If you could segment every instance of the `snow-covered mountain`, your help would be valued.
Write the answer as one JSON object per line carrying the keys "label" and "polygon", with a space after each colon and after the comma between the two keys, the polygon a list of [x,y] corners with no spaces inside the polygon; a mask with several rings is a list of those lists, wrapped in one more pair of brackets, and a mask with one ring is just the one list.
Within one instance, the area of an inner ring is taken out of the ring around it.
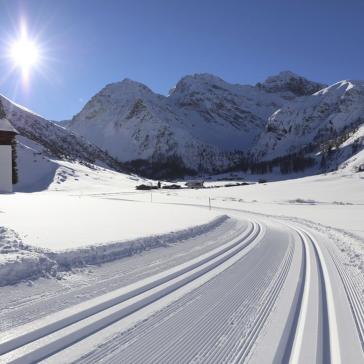
{"label": "snow-covered mountain", "polygon": [[285,102],[279,94],[272,94],[250,85],[234,85],[226,82],[217,77],[206,74],[198,74],[191,76],[187,76],[178,82],[175,88],[171,90],[168,100],[174,109],[178,112],[180,119],[190,130],[190,134],[207,144],[212,144],[224,151],[233,151],[237,150],[246,152],[250,150],[255,140],[264,128],[267,117],[279,107],[283,106]]}
{"label": "snow-covered mountain", "polygon": [[[214,173],[249,165],[302,151],[315,158],[318,166],[322,150],[327,150],[327,142],[331,151],[333,143],[340,152],[331,156],[330,168],[337,166],[355,153],[363,149],[362,143],[353,137],[354,131],[364,123],[364,81],[344,81],[328,86],[312,81],[288,71],[284,71],[254,86],[248,85],[231,84],[214,75],[198,74],[183,77],[170,92],[168,96],[159,95],[141,83],[127,79],[106,86],[89,101],[82,110],[69,121],[60,123],[51,122],[15,104],[1,96],[8,117],[21,134],[19,154],[22,160],[38,160],[38,168],[50,159],[55,158],[99,165],[120,171],[126,168],[146,176],[158,178],[190,174],[194,172]],[[354,138],[352,146],[345,145],[347,138]],[[272,164],[270,170],[278,164]]]}
{"label": "snow-covered mountain", "polygon": [[208,74],[196,74],[182,78],[166,97],[154,93],[144,85],[128,79],[108,85],[92,98],[80,113],[75,116],[67,125],[71,130],[78,133],[123,162],[131,162],[139,160],[161,164],[170,158],[175,158],[179,164],[183,163],[188,170],[213,172],[232,167],[243,155],[247,155],[255,145],[261,134],[265,129],[267,120],[276,110],[285,106],[298,95],[305,94],[311,91],[315,91],[322,86],[289,72],[283,72],[277,76],[269,78],[265,83],[254,86],[246,85],[230,84],[215,76]]}
{"label": "snow-covered mountain", "polygon": [[272,114],[268,119],[265,132],[262,133],[257,143],[253,149],[255,155],[266,160],[296,152],[305,147],[312,145],[317,145],[339,137],[343,134],[356,128],[364,123],[364,81],[341,81],[323,89],[311,95],[296,98]]}
{"label": "snow-covered mountain", "polygon": [[284,71],[254,86],[228,83],[218,77],[208,74],[196,74],[183,77],[167,96],[158,95],[142,84],[128,79],[108,85],[92,98],[86,105],[82,111],[66,124],[71,130],[83,136],[119,160],[127,163],[144,173],[146,164],[157,166],[163,170],[169,162],[181,165],[190,171],[215,172],[230,168],[244,160],[256,161],[271,159],[294,152],[309,144],[328,141],[347,128],[351,128],[363,116],[362,87],[360,82],[343,81],[328,87],[321,83],[310,81],[303,77],[288,71]]}
{"label": "snow-covered mountain", "polygon": [[221,161],[215,157],[219,155],[219,151],[214,144],[205,144],[189,132],[192,126],[190,122],[186,125],[173,105],[167,98],[156,94],[142,84],[127,79],[121,82],[109,85],[99,92],[69,124],[70,129],[82,135],[121,161],[145,160],[160,161],[168,157],[182,156],[188,167],[195,167],[201,163],[200,157],[204,152],[203,165],[216,165]]}

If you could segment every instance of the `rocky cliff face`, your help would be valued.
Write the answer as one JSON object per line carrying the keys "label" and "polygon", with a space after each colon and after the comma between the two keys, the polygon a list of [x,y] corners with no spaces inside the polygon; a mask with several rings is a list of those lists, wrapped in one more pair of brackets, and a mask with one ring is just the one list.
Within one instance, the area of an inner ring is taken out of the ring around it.
{"label": "rocky cliff face", "polygon": [[280,93],[281,96],[289,100],[291,100],[299,96],[306,96],[311,95],[325,87],[326,85],[319,83],[307,80],[307,79],[292,72],[288,71],[284,71],[274,76],[268,77],[266,81],[262,83],[258,83],[257,86],[263,89],[268,92],[275,93]]}

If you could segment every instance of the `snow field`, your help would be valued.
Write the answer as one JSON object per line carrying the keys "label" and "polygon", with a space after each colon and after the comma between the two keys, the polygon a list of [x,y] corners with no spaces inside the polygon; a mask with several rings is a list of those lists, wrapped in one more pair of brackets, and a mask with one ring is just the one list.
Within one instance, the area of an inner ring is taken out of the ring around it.
{"label": "snow field", "polygon": [[1,217],[1,225],[9,229],[15,230],[21,239],[28,244],[36,247],[58,251],[83,247],[98,244],[134,239],[184,229],[193,226],[203,224],[217,216],[217,213],[208,210],[200,211],[186,207],[169,207],[157,205],[150,202],[150,195],[143,195],[144,201],[137,204],[133,202],[109,199],[109,200],[94,198],[87,196],[74,196],[57,192],[46,192],[41,193],[6,195],[0,195]]}

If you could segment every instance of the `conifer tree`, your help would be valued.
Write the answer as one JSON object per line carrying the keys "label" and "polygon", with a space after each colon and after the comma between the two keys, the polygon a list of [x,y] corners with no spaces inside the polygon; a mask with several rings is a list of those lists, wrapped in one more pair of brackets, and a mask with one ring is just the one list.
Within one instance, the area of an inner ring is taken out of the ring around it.
{"label": "conifer tree", "polygon": [[0,119],[6,118],[6,114],[2,103],[2,101],[0,98]]}
{"label": "conifer tree", "polygon": [[15,136],[12,140],[11,146],[12,152],[12,184],[17,184],[18,182],[18,177],[17,158],[17,147],[16,149],[17,143]]}

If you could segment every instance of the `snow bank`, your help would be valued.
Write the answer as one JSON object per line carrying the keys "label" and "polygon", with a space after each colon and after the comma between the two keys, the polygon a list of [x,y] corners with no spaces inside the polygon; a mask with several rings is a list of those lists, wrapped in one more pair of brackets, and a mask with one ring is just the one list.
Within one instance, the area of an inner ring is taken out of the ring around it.
{"label": "snow bank", "polygon": [[62,251],[53,251],[34,247],[24,244],[16,233],[12,230],[0,226],[0,286],[13,284],[25,279],[29,281],[40,276],[53,277],[60,277],[60,272],[77,267],[81,267],[87,264],[100,264],[136,254],[146,250],[172,244],[204,234],[218,227],[230,218],[225,215],[215,218],[207,223],[188,228],[178,231],[126,241],[119,241],[73,249],[69,249]]}
{"label": "snow bank", "polygon": [[92,245],[76,249],[68,249],[63,251],[46,254],[62,266],[67,267],[81,266],[87,264],[97,264],[112,261],[126,256],[130,256],[152,248],[170,245],[179,241],[189,239],[205,233],[219,226],[229,218],[225,215],[216,218],[205,224],[170,233],[157,235],[126,241],[111,242],[103,244]]}
{"label": "snow bank", "polygon": [[28,280],[46,273],[55,275],[56,271],[55,270],[56,263],[50,259],[40,251],[27,245],[23,244],[18,235],[12,230],[0,227],[0,286],[14,283],[24,279]]}

